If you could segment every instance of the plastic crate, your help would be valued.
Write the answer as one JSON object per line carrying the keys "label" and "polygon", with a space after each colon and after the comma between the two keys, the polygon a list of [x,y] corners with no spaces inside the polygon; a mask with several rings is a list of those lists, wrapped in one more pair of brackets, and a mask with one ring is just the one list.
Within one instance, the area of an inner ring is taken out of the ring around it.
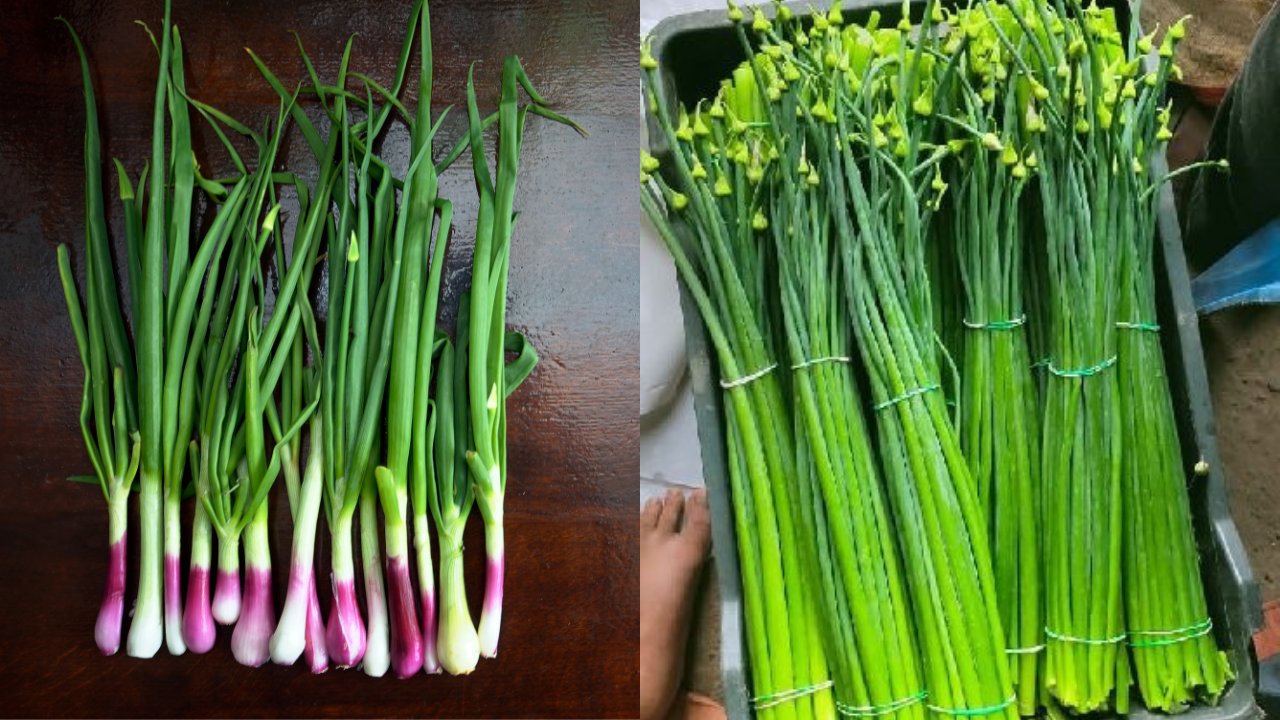
{"label": "plastic crate", "polygon": [[[1209,475],[1192,481],[1191,501],[1205,589],[1217,641],[1229,655],[1237,679],[1216,707],[1197,706],[1180,716],[1188,720],[1247,720],[1264,717],[1255,697],[1258,670],[1251,637],[1263,623],[1258,588],[1229,508],[1196,313],[1171,190],[1166,183],[1160,194],[1156,263],[1165,272],[1157,276],[1158,318],[1184,459],[1188,472],[1199,460],[1208,463]],[[712,533],[721,602],[721,658],[726,710],[731,719],[751,717],[740,576],[735,530],[726,471],[723,406],[713,352],[697,309],[682,287],[682,309],[703,466],[712,515]],[[652,54],[660,62],[658,102],[691,104],[711,96],[744,58],[736,33],[723,11],[707,11],[672,17],[659,24],[650,35]],[[901,18],[901,3],[866,0],[847,0],[841,5],[848,22],[863,22],[874,9],[882,14],[882,26],[892,26]],[[661,160],[670,150],[650,117],[651,152]],[[1129,6],[1122,2],[1104,2],[1115,8],[1121,29],[1128,25]],[[1132,717],[1145,718],[1157,715],[1143,709],[1135,688]],[[1167,169],[1163,156],[1152,162],[1153,177],[1163,176]],[[787,3],[798,17],[808,12],[810,2]],[[831,5],[828,0],[811,4],[822,11]],[[773,6],[764,6],[765,15],[773,17]],[[924,2],[912,0],[917,10]]]}

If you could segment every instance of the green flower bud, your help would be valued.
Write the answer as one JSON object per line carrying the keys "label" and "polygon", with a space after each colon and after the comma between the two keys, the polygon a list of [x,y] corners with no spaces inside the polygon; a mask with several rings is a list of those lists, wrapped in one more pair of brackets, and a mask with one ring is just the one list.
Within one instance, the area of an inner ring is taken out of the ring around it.
{"label": "green flower bud", "polygon": [[781,21],[788,21],[792,19],[793,13],[788,6],[780,4],[777,7],[776,17]]}
{"label": "green flower bud", "polygon": [[695,159],[693,167],[691,171],[691,176],[696,180],[701,180],[707,178],[707,172],[701,162]]}
{"label": "green flower bud", "polygon": [[1185,24],[1190,16],[1184,16],[1174,23],[1169,29],[1166,36],[1170,38],[1175,42],[1185,38]]}
{"label": "green flower bud", "polygon": [[1014,178],[1023,179],[1027,177],[1028,172],[1026,166],[1022,163],[1018,163],[1012,169],[1011,173]]}
{"label": "green flower bud", "polygon": [[732,0],[728,0],[728,19],[735,24],[741,22],[744,17],[741,10]]}
{"label": "green flower bud", "polygon": [[671,206],[675,211],[680,211],[686,208],[688,204],[688,198],[684,194],[677,192],[671,194]]}
{"label": "green flower bud", "polygon": [[981,136],[981,142],[986,149],[993,151],[1002,151],[1004,147],[998,136],[993,133],[988,132]]}
{"label": "green flower bud", "polygon": [[1018,155],[1015,149],[1011,144],[1004,147],[1001,156],[1001,161],[1004,165],[1009,166],[1016,164],[1018,161]]}
{"label": "green flower bud", "polygon": [[641,171],[647,173],[652,173],[658,170],[660,166],[660,162],[646,150],[641,149]]}
{"label": "green flower bud", "polygon": [[1089,132],[1090,128],[1089,122],[1082,117],[1077,120],[1077,121],[1074,127],[1075,131],[1079,134],[1084,134]]}
{"label": "green flower bud", "polygon": [[658,63],[651,53],[650,43],[646,42],[641,46],[641,58],[640,62],[642,69],[651,70],[657,69]]}
{"label": "green flower bud", "polygon": [[807,184],[812,187],[818,186],[820,181],[819,176],[816,169],[811,169],[806,179]]}
{"label": "green flower bud", "polygon": [[762,231],[768,229],[768,221],[761,211],[757,210],[752,219],[752,228],[757,231]]}
{"label": "green flower bud", "polygon": [[723,173],[718,175],[718,176],[713,189],[714,194],[718,197],[725,197],[731,194],[732,190],[730,185],[727,179]]}
{"label": "green flower bud", "polygon": [[843,25],[844,19],[841,10],[840,0],[835,0],[827,14],[827,20],[833,25]]}
{"label": "green flower bud", "polygon": [[1034,152],[1027,154],[1024,160],[1024,164],[1029,168],[1034,169],[1038,167],[1038,161],[1037,157]]}
{"label": "green flower bud", "polygon": [[1138,51],[1144,55],[1150,53],[1153,47],[1155,33],[1154,30],[1151,34],[1141,37],[1137,42],[1136,46]]}

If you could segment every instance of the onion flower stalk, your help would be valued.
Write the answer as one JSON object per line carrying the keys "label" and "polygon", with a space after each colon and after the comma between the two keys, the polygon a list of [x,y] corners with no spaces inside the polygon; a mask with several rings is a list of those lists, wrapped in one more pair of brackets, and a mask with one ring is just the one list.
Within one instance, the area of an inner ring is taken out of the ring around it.
{"label": "onion flower stalk", "polygon": [[[1114,79],[1118,110],[1131,118],[1129,126],[1115,131],[1111,142],[1122,170],[1115,177],[1116,232],[1121,240],[1122,270],[1117,313],[1117,369],[1123,443],[1122,480],[1124,491],[1124,592],[1129,645],[1134,665],[1134,678],[1146,707],[1166,713],[1184,712],[1195,700],[1215,705],[1234,676],[1229,661],[1216,644],[1200,571],[1187,485],[1190,474],[1183,459],[1156,317],[1154,251],[1160,186],[1171,176],[1148,179],[1147,153],[1160,149],[1170,136],[1168,107],[1160,108],[1168,80],[1178,72],[1173,60],[1177,43],[1184,35],[1185,18],[1167,29],[1157,53],[1159,60],[1147,66],[1147,73],[1118,74]],[[1139,38],[1136,26],[1131,28],[1126,55],[1137,58],[1154,49],[1154,36]]]}
{"label": "onion flower stalk", "polygon": [[[963,318],[956,321],[964,329],[960,437],[988,527],[1001,623],[1005,629],[1019,715],[1032,716],[1039,712],[1044,648],[1039,457],[1039,399],[1026,332],[1028,316],[1024,295],[1026,232],[1023,222],[1026,190],[1039,162],[1026,148],[1029,133],[1044,131],[1032,107],[1030,80],[1021,76],[1008,87],[994,93],[996,68],[1006,68],[1000,46],[988,28],[986,42],[966,43],[961,61],[966,71],[957,73],[959,118],[950,121],[959,138],[951,142],[959,154],[949,163],[946,183],[940,170],[935,170],[934,183],[952,189],[939,242],[953,242],[963,286]],[[974,28],[976,38],[988,21],[980,9],[957,16],[961,27]],[[990,9],[1003,15],[1008,9],[998,5]]]}
{"label": "onion flower stalk", "polygon": [[[839,710],[847,714],[867,708],[883,710],[898,707],[897,717],[924,717],[922,672],[907,599],[906,584],[875,463],[852,368],[852,325],[826,190],[818,169],[821,157],[798,139],[806,136],[801,93],[787,93],[768,106],[768,124],[761,137],[746,132],[739,141],[778,149],[779,158],[762,173],[753,173],[750,167],[717,161],[714,141],[696,142],[700,162],[728,178],[731,187],[747,188],[746,198],[732,197],[741,207],[736,218],[752,218],[752,231],[775,249],[779,273],[778,299],[796,409],[797,463],[795,527],[822,631],[824,654],[829,658]],[[726,113],[743,120],[757,116],[756,88],[765,86],[768,64],[752,61],[720,93]],[[710,136],[733,146],[733,130],[720,118],[710,118]]]}
{"label": "onion flower stalk", "polygon": [[[499,134],[496,182],[490,174],[483,146],[483,125],[477,110],[473,80],[469,72],[468,85],[469,134],[474,173],[480,196],[470,302],[469,400],[471,413],[472,449],[466,455],[475,486],[476,502],[484,519],[486,543],[486,585],[479,630],[481,654],[485,657],[496,657],[501,622],[505,556],[503,518],[506,483],[506,421],[504,377],[504,337],[510,248],[515,216],[513,207],[524,121],[529,111],[586,133],[576,123],[547,109],[548,104],[536,91],[516,56],[509,56],[504,63],[499,111]],[[525,89],[532,102],[519,108],[517,84]]]}
{"label": "onion flower stalk", "polygon": [[[764,53],[759,73],[766,84],[755,96],[772,105],[793,92],[800,95],[798,106],[826,191],[858,348],[871,386],[881,460],[902,548],[929,709],[936,713],[1015,717],[1014,700],[989,555],[986,527],[957,432],[942,393],[942,372],[928,273],[929,222],[940,198],[930,172],[948,153],[934,114],[946,111],[956,56],[941,52],[936,26],[943,12],[931,1],[924,9],[923,25],[912,35],[907,18],[895,29],[839,28],[839,14],[824,17],[825,26],[800,43],[797,34],[807,32],[792,22],[794,59],[783,49],[779,61]],[[787,82],[787,62],[813,68],[804,83]],[[757,15],[751,26],[767,36],[772,30],[770,22]]]}
{"label": "onion flower stalk", "polygon": [[1122,606],[1123,495],[1121,480],[1123,441],[1115,363],[1118,292],[1122,265],[1119,226],[1126,211],[1117,201],[1123,183],[1114,172],[1113,139],[1125,122],[1111,108],[1105,83],[1114,62],[1124,63],[1118,33],[1101,31],[1099,11],[1090,10],[1077,20],[1058,17],[1046,3],[1032,2],[1027,13],[1013,13],[1018,24],[1008,32],[993,24],[1007,48],[1031,46],[1032,79],[1044,87],[1037,110],[1047,125],[1047,132],[1030,134],[1030,146],[1041,166],[1038,181],[1047,259],[1050,306],[1042,454],[1045,555],[1046,687],[1053,699],[1065,709],[1079,713],[1110,710],[1127,713],[1131,676]]}
{"label": "onion flower stalk", "polygon": [[[110,258],[102,196],[100,145],[93,89],[87,58],[74,29],[67,23],[80,57],[86,105],[85,158],[86,175],[85,214],[86,312],[82,314],[66,246],[59,245],[57,252],[58,265],[72,327],[86,375],[79,422],[89,456],[108,506],[109,557],[107,583],[95,628],[95,641],[102,654],[110,656],[119,650],[126,578],[128,499],[139,467],[140,441],[137,430],[136,370],[123,326]],[[134,219],[133,190],[123,175],[120,192],[128,219]],[[130,232],[131,247],[136,247],[136,235]]]}
{"label": "onion flower stalk", "polygon": [[[811,602],[807,571],[801,560],[793,509],[796,446],[777,368],[781,353],[773,345],[762,255],[755,236],[760,216],[741,214],[752,206],[746,185],[772,159],[767,144],[743,142],[731,160],[742,166],[732,182],[727,175],[713,174],[703,159],[712,130],[704,123],[697,132],[684,112],[673,122],[674,111],[658,100],[657,63],[646,51],[642,56],[649,108],[672,152],[668,176],[658,175],[659,161],[643,153],[641,203],[673,257],[680,279],[693,297],[716,350],[727,416],[728,469],[743,580],[745,619],[755,704],[761,717],[771,720],[830,718],[836,714],[830,676]],[[736,117],[722,103],[706,113],[708,117],[723,116],[740,135],[750,122],[766,118],[754,92],[753,70],[745,67],[734,74],[744,93],[735,103]],[[677,222],[689,225],[688,240],[676,237]],[[715,143],[727,147],[727,140],[717,137]],[[471,404],[476,402],[473,377]]]}

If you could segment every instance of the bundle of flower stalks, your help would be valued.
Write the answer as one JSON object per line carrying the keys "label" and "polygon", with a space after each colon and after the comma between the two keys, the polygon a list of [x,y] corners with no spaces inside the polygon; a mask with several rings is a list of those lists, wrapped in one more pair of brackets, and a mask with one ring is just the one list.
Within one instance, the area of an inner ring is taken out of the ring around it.
{"label": "bundle of flower stalks", "polygon": [[1061,0],[982,1],[951,11],[933,1],[904,9],[895,27],[882,27],[879,11],[849,23],[839,5],[801,17],[784,5],[744,10],[730,3],[729,18],[746,58],[713,96],[690,107],[670,105],[659,93],[658,61],[643,48],[647,102],[658,133],[658,155],[642,154],[642,205],[664,240],[716,350],[726,409],[730,487],[738,532],[755,708],[762,716],[820,714],[830,710],[852,717],[891,715],[1033,716],[1045,710],[1127,712],[1132,679],[1147,707],[1173,712],[1220,698],[1232,674],[1213,637],[1199,572],[1186,481],[1155,319],[1153,248],[1156,191],[1168,176],[1152,178],[1147,162],[1169,136],[1163,97],[1182,23],[1169,28],[1152,60],[1154,37],[1117,29],[1115,12]]}

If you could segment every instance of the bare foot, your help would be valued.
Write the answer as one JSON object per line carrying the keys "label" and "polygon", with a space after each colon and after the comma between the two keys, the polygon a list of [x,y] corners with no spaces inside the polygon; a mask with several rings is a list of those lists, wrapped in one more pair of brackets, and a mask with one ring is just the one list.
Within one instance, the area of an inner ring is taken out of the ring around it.
{"label": "bare foot", "polygon": [[710,542],[710,522],[705,490],[692,492],[687,502],[681,491],[672,489],[662,499],[652,498],[642,509],[640,519],[640,720],[663,720],[670,710],[681,680],[693,593],[701,566],[706,557]]}

